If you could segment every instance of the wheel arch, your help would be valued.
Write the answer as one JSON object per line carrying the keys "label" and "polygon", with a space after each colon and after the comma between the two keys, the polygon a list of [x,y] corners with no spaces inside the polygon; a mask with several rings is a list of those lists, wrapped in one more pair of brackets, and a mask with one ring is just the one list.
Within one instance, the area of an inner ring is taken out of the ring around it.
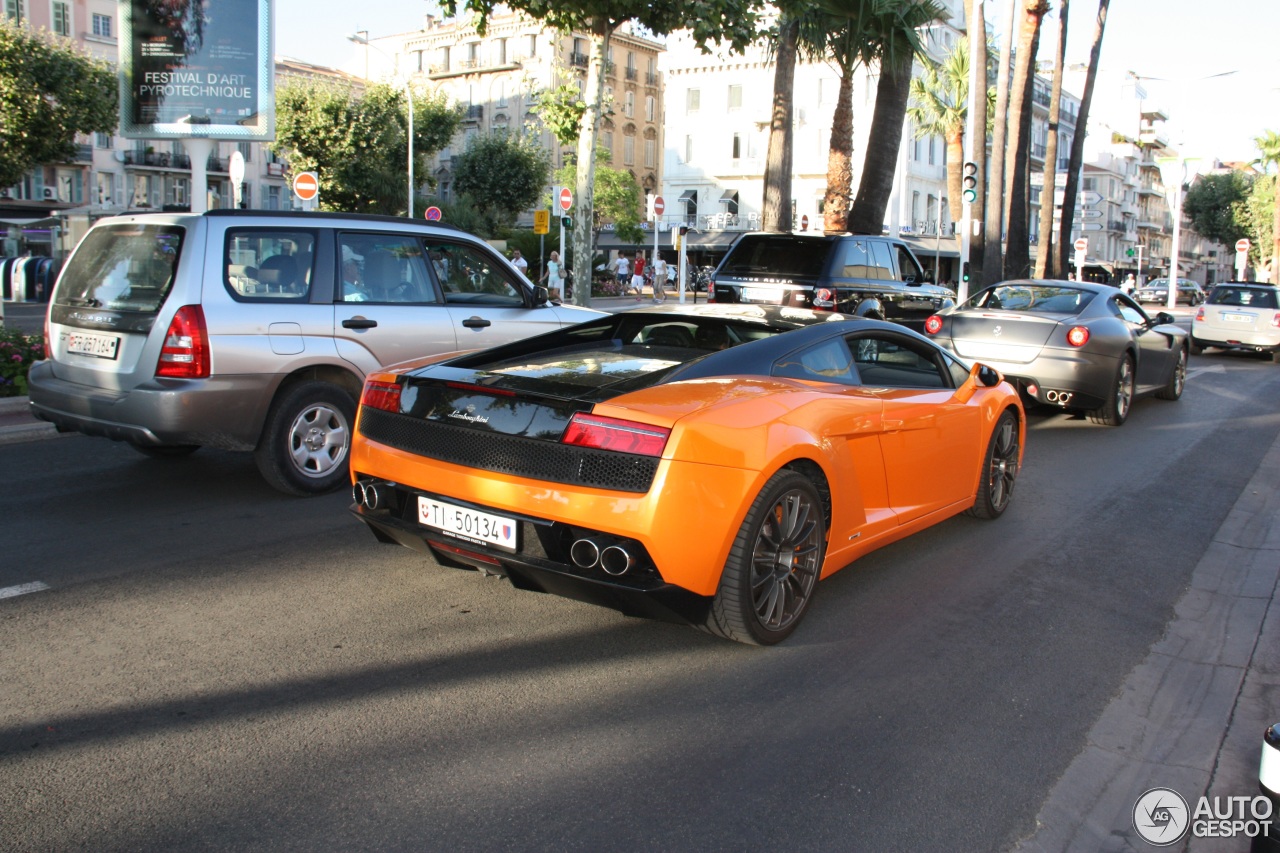
{"label": "wheel arch", "polygon": [[358,407],[364,381],[352,371],[342,366],[330,364],[317,364],[299,368],[286,375],[276,386],[268,401],[264,412],[256,446],[260,446],[267,428],[268,414],[279,400],[295,386],[308,381],[323,381],[340,388],[348,394]]}

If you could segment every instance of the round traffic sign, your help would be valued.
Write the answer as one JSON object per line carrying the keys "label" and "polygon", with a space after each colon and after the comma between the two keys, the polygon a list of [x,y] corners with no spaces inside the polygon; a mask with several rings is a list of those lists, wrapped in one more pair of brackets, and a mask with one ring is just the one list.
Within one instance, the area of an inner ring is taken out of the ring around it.
{"label": "round traffic sign", "polygon": [[425,219],[432,221],[438,221],[442,219],[442,212],[440,208],[435,206],[429,206],[424,213]]}
{"label": "round traffic sign", "polygon": [[800,227],[802,231],[808,231],[809,220],[807,215],[802,215],[800,223]]}
{"label": "round traffic sign", "polygon": [[654,200],[653,207],[655,215],[661,216],[664,212],[665,208],[665,204],[664,199],[660,196],[656,196]]}
{"label": "round traffic sign", "polygon": [[559,204],[563,211],[569,211],[573,204],[573,191],[566,187],[561,190],[559,197]]}
{"label": "round traffic sign", "polygon": [[301,172],[294,177],[293,184],[293,190],[295,194],[300,200],[307,201],[313,200],[318,194],[319,187],[318,182],[318,175],[314,172]]}
{"label": "round traffic sign", "polygon": [[1075,251],[1080,252],[1088,251],[1088,239],[1083,237],[1074,240],[1074,247]]}
{"label": "round traffic sign", "polygon": [[1245,252],[1249,251],[1251,244],[1250,240],[1246,238],[1242,238],[1236,242],[1235,247],[1237,252]]}

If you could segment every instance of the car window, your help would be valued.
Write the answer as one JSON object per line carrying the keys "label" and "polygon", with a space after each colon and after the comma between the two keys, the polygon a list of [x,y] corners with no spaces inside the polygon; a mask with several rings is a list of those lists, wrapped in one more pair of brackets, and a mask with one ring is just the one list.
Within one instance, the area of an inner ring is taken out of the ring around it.
{"label": "car window", "polygon": [[478,247],[466,244],[431,239],[426,246],[433,270],[447,304],[477,304],[522,307],[525,301],[523,288],[512,278],[505,267],[497,259]]}
{"label": "car window", "polygon": [[1259,288],[1245,288],[1220,285],[1214,289],[1206,300],[1208,304],[1266,309],[1275,309],[1279,307],[1275,291]]}
{"label": "car window", "polygon": [[858,378],[852,364],[852,359],[847,345],[843,338],[834,338],[786,356],[776,363],[772,372],[774,376],[824,382],[832,382],[850,385],[858,385]]}
{"label": "car window", "polygon": [[345,232],[338,235],[339,269],[341,280],[340,301],[391,304],[436,304],[439,300],[428,273],[425,254],[419,237],[371,232]]}
{"label": "car window", "polygon": [[942,388],[951,387],[951,373],[940,365],[934,349],[928,344],[890,333],[866,332],[851,337],[848,343],[858,375],[864,386],[883,387]]}
{"label": "car window", "polygon": [[978,307],[988,310],[1001,310],[1037,313],[1054,313],[1077,314],[1092,301],[1095,293],[1071,287],[1055,285],[1010,284],[997,286],[981,291],[965,303],[965,307]]}
{"label": "car window", "polygon": [[777,235],[745,235],[733,245],[718,271],[733,275],[750,274],[783,277],[814,278],[823,274],[833,243],[822,239],[781,234]]}
{"label": "car window", "polygon": [[895,244],[894,248],[900,273],[899,278],[903,281],[909,283],[919,283],[924,281],[923,271],[910,251],[904,246]]}
{"label": "car window", "polygon": [[173,282],[173,273],[182,252],[184,228],[164,225],[129,225],[94,229],[87,234],[59,280],[56,301],[65,305],[154,314],[165,301]]}
{"label": "car window", "polygon": [[315,235],[310,232],[288,229],[230,229],[227,234],[223,263],[224,284],[233,297],[240,301],[305,301],[310,293],[314,263]]}
{"label": "car window", "polygon": [[876,275],[873,277],[883,280],[892,280],[896,278],[894,272],[891,253],[888,245],[880,241],[872,241],[870,244],[874,261]]}
{"label": "car window", "polygon": [[1138,305],[1122,295],[1115,295],[1109,301],[1108,306],[1113,314],[1130,323],[1142,325],[1147,325],[1150,321],[1148,316]]}
{"label": "car window", "polygon": [[852,239],[839,242],[839,257],[833,273],[843,278],[876,278],[878,274],[874,270],[874,262],[868,242],[864,240]]}

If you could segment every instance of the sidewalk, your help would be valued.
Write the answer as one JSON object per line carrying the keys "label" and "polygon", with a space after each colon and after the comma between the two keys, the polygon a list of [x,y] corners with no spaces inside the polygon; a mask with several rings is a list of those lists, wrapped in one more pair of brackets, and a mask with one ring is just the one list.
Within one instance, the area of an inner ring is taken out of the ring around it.
{"label": "sidewalk", "polygon": [[38,420],[31,415],[27,396],[19,397],[0,398],[0,445],[54,437],[59,435],[52,424]]}

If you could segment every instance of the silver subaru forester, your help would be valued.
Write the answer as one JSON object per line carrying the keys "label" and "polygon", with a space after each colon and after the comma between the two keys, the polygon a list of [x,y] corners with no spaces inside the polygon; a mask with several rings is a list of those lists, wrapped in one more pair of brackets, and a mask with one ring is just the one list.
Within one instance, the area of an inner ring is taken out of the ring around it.
{"label": "silver subaru forester", "polygon": [[379,367],[427,355],[488,347],[590,319],[600,312],[554,303],[486,242],[449,225],[382,216],[219,210],[201,214],[139,214],[101,220],[87,233],[62,270],[49,305],[47,341],[51,357],[33,366],[28,379],[32,413],[62,429],[125,441],[148,456],[184,456],[203,446],[253,451],[260,471],[273,487],[296,496],[324,493],[345,483],[351,430],[364,375]]}

